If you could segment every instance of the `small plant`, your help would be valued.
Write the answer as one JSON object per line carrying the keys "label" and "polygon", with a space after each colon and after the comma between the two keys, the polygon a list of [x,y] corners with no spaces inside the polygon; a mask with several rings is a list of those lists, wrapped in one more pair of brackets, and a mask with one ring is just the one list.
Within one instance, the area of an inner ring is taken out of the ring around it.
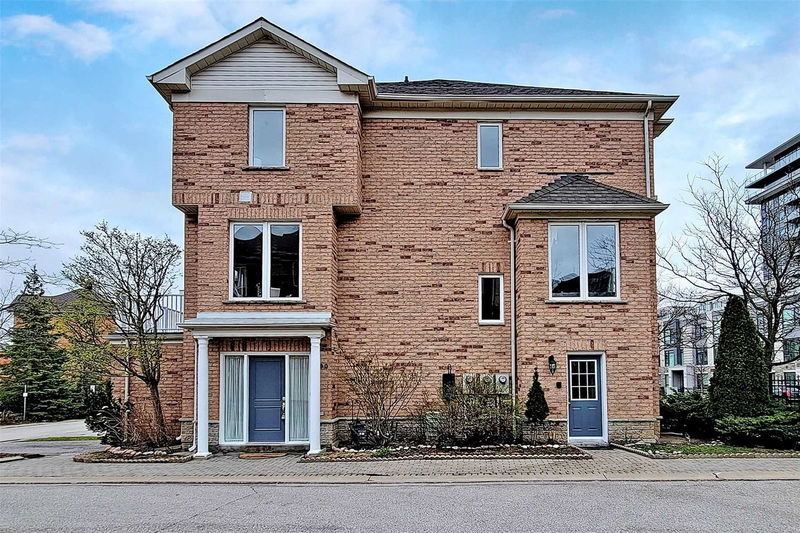
{"label": "small plant", "polygon": [[20,421],[20,417],[15,413],[9,410],[0,410],[0,425],[6,425],[15,424]]}
{"label": "small plant", "polygon": [[699,391],[691,391],[684,393],[669,394],[661,397],[660,408],[662,419],[661,425],[663,430],[681,433],[688,436],[702,438],[714,436],[714,421],[711,411],[708,396],[703,394]]}
{"label": "small plant", "polygon": [[373,456],[379,458],[384,458],[389,456],[391,452],[391,448],[387,446],[382,446],[373,451]]}
{"label": "small plant", "polygon": [[131,441],[128,420],[132,406],[130,402],[124,403],[113,397],[111,382],[107,382],[95,391],[88,391],[85,398],[86,414],[86,426],[91,430],[100,434],[101,443],[116,446],[125,444]]}
{"label": "small plant", "polygon": [[407,412],[409,404],[421,381],[421,373],[417,367],[402,363],[396,360],[380,361],[377,356],[371,355],[366,357],[346,359],[346,367],[344,379],[348,386],[352,401],[363,424],[362,428],[351,428],[352,435],[358,437],[357,444],[371,446],[385,446],[396,441],[397,437],[396,417]]}
{"label": "small plant", "polygon": [[525,417],[528,422],[533,425],[534,431],[533,441],[538,442],[537,431],[539,427],[549,415],[549,408],[539,378],[538,370],[535,369],[533,381],[529,390],[527,400],[525,406]]}
{"label": "small plant", "polygon": [[721,440],[728,444],[743,446],[757,446],[772,447],[784,449],[800,449],[800,412],[779,411],[770,415],[755,417],[727,417],[717,420],[715,427]]}

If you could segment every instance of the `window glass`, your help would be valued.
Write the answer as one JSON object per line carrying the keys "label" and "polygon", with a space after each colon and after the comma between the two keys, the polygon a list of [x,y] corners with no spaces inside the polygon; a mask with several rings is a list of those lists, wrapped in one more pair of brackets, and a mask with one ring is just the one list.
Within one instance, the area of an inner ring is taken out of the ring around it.
{"label": "window glass", "polygon": [[271,239],[270,254],[270,292],[269,297],[273,298],[284,297],[299,297],[300,255],[300,226],[295,224],[291,225],[277,224],[270,226]]}
{"label": "window glass", "polygon": [[283,110],[253,109],[251,119],[252,123],[251,162],[252,166],[284,166],[284,127]]}
{"label": "window glass", "polygon": [[481,278],[481,293],[480,297],[481,303],[480,316],[480,320],[485,321],[499,321],[502,319],[501,314],[501,278],[494,276],[486,276]]}
{"label": "window glass", "polygon": [[233,296],[249,298],[262,296],[263,231],[261,226],[255,225],[234,225],[233,234],[234,238],[233,249]]}
{"label": "window glass", "polygon": [[579,360],[577,361],[571,361],[570,368],[570,392],[572,400],[597,400],[596,373],[596,362],[592,360]]}
{"label": "window glass", "polygon": [[700,365],[708,365],[708,357],[707,348],[703,347],[695,347],[695,364]]}
{"label": "window glass", "polygon": [[576,225],[569,226],[555,225],[550,228],[550,252],[552,297],[580,297],[580,259],[579,230],[580,226]]}
{"label": "window glass", "polygon": [[224,440],[230,442],[244,440],[244,425],[243,416],[244,412],[243,395],[244,358],[241,356],[225,356],[224,387],[225,394],[224,403]]}
{"label": "window glass", "polygon": [[500,125],[494,124],[481,124],[479,127],[479,168],[501,168],[500,140],[501,130]]}
{"label": "window glass", "polygon": [[616,297],[616,259],[617,255],[616,248],[616,230],[614,225],[586,225],[588,292],[589,297]]}

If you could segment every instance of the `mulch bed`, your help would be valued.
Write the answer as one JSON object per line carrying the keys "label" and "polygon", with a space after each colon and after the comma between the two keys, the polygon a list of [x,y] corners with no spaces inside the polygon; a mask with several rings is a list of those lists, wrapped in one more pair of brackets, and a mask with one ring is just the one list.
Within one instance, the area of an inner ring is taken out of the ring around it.
{"label": "mulch bed", "polygon": [[73,457],[73,461],[84,463],[184,463],[192,460],[192,456],[189,452],[165,450],[140,451],[136,450],[115,448],[110,448],[102,451],[80,454]]}
{"label": "mulch bed", "polygon": [[800,458],[800,451],[770,452],[740,452],[723,454],[689,453],[678,453],[654,452],[632,446],[611,443],[612,447],[624,450],[639,455],[653,459],[703,459],[726,458]]}
{"label": "mulch bed", "polygon": [[451,447],[439,448],[431,446],[404,446],[378,450],[374,449],[368,450],[336,449],[315,455],[306,455],[298,462],[357,462],[380,461],[415,460],[481,459],[562,459],[579,460],[592,459],[591,455],[578,448],[572,446],[552,445],[508,445],[506,446],[459,447]]}

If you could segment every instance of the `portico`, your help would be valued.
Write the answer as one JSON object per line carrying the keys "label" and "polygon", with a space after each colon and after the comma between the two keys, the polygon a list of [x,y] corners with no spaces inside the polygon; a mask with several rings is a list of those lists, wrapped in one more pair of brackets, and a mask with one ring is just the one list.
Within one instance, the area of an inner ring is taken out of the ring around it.
{"label": "portico", "polygon": [[[202,312],[180,325],[191,332],[196,344],[195,402],[196,406],[196,458],[209,457],[209,398],[218,391],[220,420],[219,443],[228,446],[291,444],[308,444],[310,453],[320,452],[320,425],[321,409],[320,398],[321,342],[331,324],[331,314],[327,312]],[[252,351],[220,352],[218,381],[211,381],[209,347],[214,340],[253,339],[257,338],[308,338],[308,351]]]}

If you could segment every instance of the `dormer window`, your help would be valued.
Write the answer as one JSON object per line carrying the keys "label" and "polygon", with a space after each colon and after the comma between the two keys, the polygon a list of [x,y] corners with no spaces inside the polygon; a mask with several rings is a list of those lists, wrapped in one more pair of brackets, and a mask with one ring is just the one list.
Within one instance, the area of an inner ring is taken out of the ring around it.
{"label": "dormer window", "polygon": [[485,170],[495,170],[502,169],[502,126],[498,123],[478,123],[478,169]]}
{"label": "dormer window", "polygon": [[280,168],[285,167],[285,110],[280,108],[264,108],[256,107],[250,109],[250,130],[249,163],[250,167]]}

